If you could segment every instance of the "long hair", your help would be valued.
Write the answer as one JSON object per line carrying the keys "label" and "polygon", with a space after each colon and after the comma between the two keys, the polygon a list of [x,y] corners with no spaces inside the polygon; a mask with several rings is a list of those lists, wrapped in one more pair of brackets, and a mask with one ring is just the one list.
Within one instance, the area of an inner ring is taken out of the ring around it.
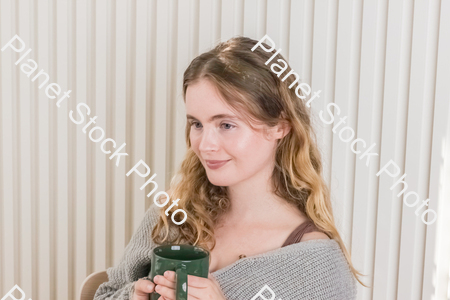
{"label": "long hair", "polygon": [[[183,98],[186,103],[186,93],[188,86],[202,80],[209,80],[217,89],[220,95],[233,111],[246,116],[245,122],[253,128],[250,121],[265,124],[270,127],[286,121],[292,129],[282,138],[277,141],[275,165],[272,175],[272,180],[275,194],[293,204],[311,220],[315,225],[332,239],[337,241],[346,258],[352,272],[358,281],[365,286],[358,277],[363,275],[354,268],[349,254],[335,225],[330,198],[330,192],[322,177],[322,163],[310,117],[310,110],[289,86],[294,85],[296,81],[291,75],[282,81],[265,63],[276,51],[266,52],[259,47],[251,51],[258,41],[246,37],[238,36],[218,44],[215,48],[196,57],[184,72],[183,81]],[[216,186],[209,182],[205,169],[197,156],[191,147],[190,138],[190,124],[188,123],[185,130],[187,150],[180,169],[172,180],[168,193],[171,199],[181,199],[171,212],[181,208],[187,213],[187,220],[180,225],[173,224],[170,216],[165,215],[164,209],[160,211],[161,217],[152,232],[152,239],[157,243],[186,243],[203,247],[212,251],[215,245],[214,226],[220,216],[231,206],[227,187]],[[173,219],[179,223],[185,215],[178,213]],[[272,61],[282,59],[286,61],[280,53]],[[268,49],[268,44],[262,43]],[[287,71],[292,70],[289,65]]]}

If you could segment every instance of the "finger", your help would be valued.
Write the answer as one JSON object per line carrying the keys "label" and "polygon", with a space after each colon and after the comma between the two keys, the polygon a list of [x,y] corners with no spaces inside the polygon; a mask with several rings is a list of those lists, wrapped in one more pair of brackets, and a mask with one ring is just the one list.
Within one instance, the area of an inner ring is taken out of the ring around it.
{"label": "finger", "polygon": [[155,287],[155,284],[149,280],[139,279],[135,284],[135,293],[140,296],[143,296],[153,292]]}
{"label": "finger", "polygon": [[165,276],[158,275],[154,277],[154,282],[158,285],[160,285],[168,287],[172,289],[175,289],[176,285],[176,283],[177,282],[168,280]]}
{"label": "finger", "polygon": [[188,293],[188,299],[186,300],[200,300],[201,298],[195,296],[190,293]]}
{"label": "finger", "polygon": [[176,296],[175,295],[175,290],[161,285],[156,285],[155,290],[155,291],[166,299],[169,300],[175,300]]}
{"label": "finger", "polygon": [[188,286],[188,298],[191,297],[193,298],[191,299],[202,299],[202,295],[204,298],[204,295],[207,289],[205,288],[200,288]]}
{"label": "finger", "polygon": [[188,275],[188,285],[189,287],[204,288],[208,287],[209,283],[209,279],[207,278],[198,277],[193,275]]}
{"label": "finger", "polygon": [[[200,300],[200,298],[198,298],[195,296],[189,293],[188,294],[188,300]],[[161,296],[157,299],[160,300],[171,300],[173,299],[166,298],[162,296]]]}
{"label": "finger", "polygon": [[208,290],[204,288],[202,288],[188,287],[188,300],[206,299],[205,296],[205,292],[209,291]]}
{"label": "finger", "polygon": [[164,277],[170,281],[175,282],[176,282],[176,273],[173,271],[168,271],[164,272]]}

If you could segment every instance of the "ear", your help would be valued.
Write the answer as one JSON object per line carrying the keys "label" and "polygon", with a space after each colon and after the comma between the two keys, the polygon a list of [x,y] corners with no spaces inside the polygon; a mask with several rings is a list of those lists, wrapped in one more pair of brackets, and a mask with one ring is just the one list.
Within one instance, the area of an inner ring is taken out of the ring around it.
{"label": "ear", "polygon": [[280,121],[279,124],[269,129],[268,128],[269,136],[270,138],[275,139],[281,139],[288,134],[291,129],[291,127],[287,121]]}

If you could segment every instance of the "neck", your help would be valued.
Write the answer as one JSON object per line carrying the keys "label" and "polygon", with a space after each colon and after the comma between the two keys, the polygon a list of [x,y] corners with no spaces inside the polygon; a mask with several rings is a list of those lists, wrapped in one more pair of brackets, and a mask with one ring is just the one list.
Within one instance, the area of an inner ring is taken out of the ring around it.
{"label": "neck", "polygon": [[[306,219],[304,215],[293,205],[284,200],[273,193],[273,188],[270,176],[263,178],[252,178],[245,182],[242,182],[237,185],[227,187],[231,203],[230,209],[226,215],[227,221],[240,224],[266,224],[274,220],[291,220]],[[265,183],[263,184],[256,184],[257,181]]]}

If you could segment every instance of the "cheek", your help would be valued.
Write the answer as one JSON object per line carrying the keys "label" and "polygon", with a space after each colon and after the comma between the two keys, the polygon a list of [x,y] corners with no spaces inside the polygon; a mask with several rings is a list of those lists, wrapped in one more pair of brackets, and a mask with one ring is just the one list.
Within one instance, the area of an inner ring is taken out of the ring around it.
{"label": "cheek", "polygon": [[191,147],[194,152],[199,158],[201,157],[199,149],[199,143],[197,139],[193,138],[190,139],[191,143]]}
{"label": "cheek", "polygon": [[234,140],[232,144],[232,148],[230,150],[238,156],[246,161],[256,161],[264,159],[268,156],[271,151],[273,144],[266,140],[260,137],[253,134],[249,134],[239,139]]}
{"label": "cheek", "polygon": [[195,132],[191,129],[190,131],[189,138],[191,145],[191,147],[195,149],[196,148],[197,150],[200,142],[200,140],[201,136],[197,133]]}
{"label": "cheek", "polygon": [[[219,149],[226,152],[237,160],[250,161],[265,159],[268,153],[273,148],[273,144],[251,131],[241,130],[243,131],[225,133],[217,139]],[[201,133],[191,132],[190,135],[190,139],[191,147],[196,154],[200,155],[199,148],[202,136]]]}
{"label": "cheek", "polygon": [[230,153],[235,160],[228,170],[227,176],[236,182],[248,178],[265,169],[271,164],[272,160],[271,152],[267,144],[257,139],[249,139],[247,140],[238,142],[234,148],[230,148]]}

